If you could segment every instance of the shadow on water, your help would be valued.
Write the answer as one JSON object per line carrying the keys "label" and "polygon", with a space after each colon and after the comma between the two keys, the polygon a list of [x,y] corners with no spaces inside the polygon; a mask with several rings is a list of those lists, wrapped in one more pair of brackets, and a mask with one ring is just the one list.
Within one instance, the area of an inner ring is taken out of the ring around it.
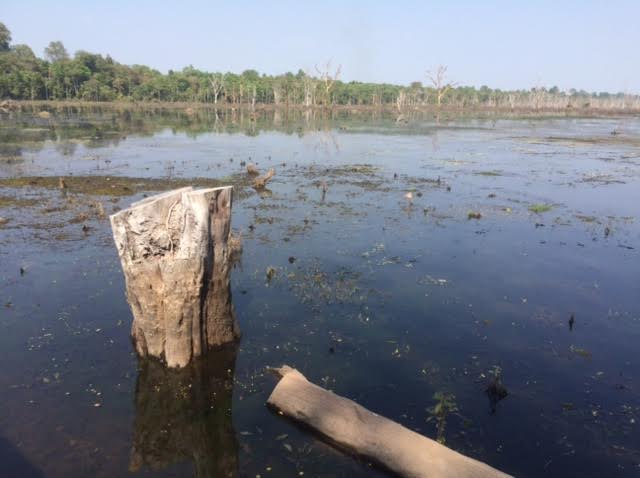
{"label": "shadow on water", "polygon": [[129,468],[133,473],[145,469],[160,470],[181,462],[192,462],[195,477],[201,478],[238,476],[238,446],[232,421],[233,379],[237,350],[235,346],[213,351],[183,369],[171,369],[155,359],[140,359],[135,396],[135,415],[133,439]]}
{"label": "shadow on water", "polygon": [[5,438],[0,435],[0,462],[2,476],[6,478],[43,478],[44,474],[27,459],[19,449]]}

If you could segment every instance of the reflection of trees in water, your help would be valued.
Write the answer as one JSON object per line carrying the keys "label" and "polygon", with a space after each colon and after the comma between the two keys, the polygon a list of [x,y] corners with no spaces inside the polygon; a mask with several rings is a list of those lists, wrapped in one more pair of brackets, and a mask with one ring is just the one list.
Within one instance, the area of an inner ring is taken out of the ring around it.
{"label": "reflection of trees in water", "polygon": [[146,467],[157,470],[179,462],[189,461],[193,463],[195,477],[238,477],[238,448],[232,421],[231,413],[236,346],[210,352],[183,369],[171,369],[156,360],[140,360],[135,399],[136,413],[130,464],[130,470],[135,472]]}
{"label": "reflection of trees in water", "polygon": [[73,156],[76,150],[78,145],[76,142],[66,140],[64,141],[59,141],[54,144],[54,149],[59,153],[65,156]]}
{"label": "reflection of trees in water", "polygon": [[[77,143],[89,148],[98,148],[117,145],[129,136],[151,136],[167,129],[194,138],[203,134],[220,133],[255,136],[264,131],[275,131],[302,136],[308,133],[323,133],[322,148],[339,150],[332,132],[338,127],[344,134],[352,130],[359,132],[397,127],[396,116],[393,111],[379,111],[375,110],[359,111],[272,108],[252,111],[241,108],[231,109],[200,108],[194,109],[117,107],[111,108],[59,106],[50,108],[52,114],[46,120],[37,116],[38,109],[29,110],[25,107],[21,113],[14,113],[4,118],[9,127],[0,129],[0,139],[17,147],[13,154],[18,157],[24,147],[33,148],[36,143],[41,147],[48,140],[57,143]],[[424,124],[424,120],[433,121],[429,116],[419,112],[408,112],[404,114],[406,121],[402,132],[411,133],[405,126],[412,124]],[[73,145],[67,144],[58,148],[64,154],[72,154]]]}

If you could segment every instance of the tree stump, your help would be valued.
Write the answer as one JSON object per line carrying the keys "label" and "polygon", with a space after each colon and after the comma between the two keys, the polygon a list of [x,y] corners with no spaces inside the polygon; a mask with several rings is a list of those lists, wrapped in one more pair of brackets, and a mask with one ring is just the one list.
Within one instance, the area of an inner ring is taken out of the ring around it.
{"label": "tree stump", "polygon": [[132,336],[137,353],[142,357],[150,356],[163,359],[169,367],[185,367],[193,357],[200,356],[210,348],[233,342],[239,337],[230,291],[230,253],[228,245],[232,203],[232,186],[198,190],[186,187],[144,199],[110,217],[113,234],[125,276],[127,297],[133,313]]}

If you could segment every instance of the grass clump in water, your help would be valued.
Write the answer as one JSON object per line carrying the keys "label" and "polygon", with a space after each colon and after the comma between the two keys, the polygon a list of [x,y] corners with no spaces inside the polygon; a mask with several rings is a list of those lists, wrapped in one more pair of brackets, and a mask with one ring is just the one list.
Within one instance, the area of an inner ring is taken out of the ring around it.
{"label": "grass clump in water", "polygon": [[437,430],[437,442],[441,444],[446,444],[445,433],[447,420],[447,416],[451,414],[457,414],[458,410],[455,398],[455,395],[443,392],[437,392],[433,395],[433,399],[436,401],[435,405],[427,410],[430,416],[427,418],[427,422],[435,419]]}
{"label": "grass clump in water", "polygon": [[540,203],[538,204],[533,204],[527,209],[532,212],[539,214],[550,211],[553,207],[553,205],[544,203]]}

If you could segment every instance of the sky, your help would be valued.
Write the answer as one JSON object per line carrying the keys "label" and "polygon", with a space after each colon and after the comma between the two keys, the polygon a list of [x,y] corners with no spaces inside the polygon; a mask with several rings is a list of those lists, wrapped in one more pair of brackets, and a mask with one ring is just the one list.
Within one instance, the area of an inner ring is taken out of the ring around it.
{"label": "sky", "polygon": [[46,45],[53,40],[61,40],[70,53],[81,50],[110,55],[117,61],[127,64],[145,64],[164,72],[190,65],[203,70],[241,72],[249,68],[271,75],[301,69],[314,71],[314,67],[331,60],[333,65],[342,65],[340,79],[403,84],[418,81],[428,82],[425,73],[440,64],[447,65],[449,79],[463,85],[516,89],[555,85],[564,90],[575,88],[579,90],[640,93],[640,0],[470,1],[336,1],[332,0],[296,1],[114,0],[107,1],[87,0],[0,0],[0,19],[12,32],[13,44],[26,43],[41,57]]}

